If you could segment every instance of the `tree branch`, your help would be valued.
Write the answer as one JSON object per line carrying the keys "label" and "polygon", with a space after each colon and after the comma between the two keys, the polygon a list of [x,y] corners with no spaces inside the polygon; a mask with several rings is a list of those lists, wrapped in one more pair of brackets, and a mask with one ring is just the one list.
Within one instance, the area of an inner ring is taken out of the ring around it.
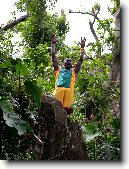
{"label": "tree branch", "polygon": [[75,12],[70,9],[69,8],[69,13],[75,13],[86,14],[90,15],[94,17],[94,21],[93,22],[89,21],[90,28],[93,35],[96,41],[98,41],[98,38],[96,33],[93,27],[94,22],[95,24],[95,19],[100,20],[97,15],[98,15],[98,14],[100,10],[100,9],[99,7],[97,11],[95,14],[94,8],[92,8],[92,12],[87,12],[75,11]]}
{"label": "tree branch", "polygon": [[1,29],[5,31],[6,31],[11,28],[15,26],[21,22],[26,21],[29,17],[29,15],[27,13],[26,15],[19,17],[21,18],[16,19],[13,21],[9,23],[2,28]]}
{"label": "tree branch", "polygon": [[90,21],[89,20],[90,29],[96,41],[98,41],[98,38],[96,33],[93,27],[94,21],[93,23]]}
{"label": "tree branch", "polygon": [[94,19],[100,20],[98,16],[96,15],[100,12],[98,10],[96,14],[95,13],[85,12],[77,11],[73,11],[70,9],[69,8],[69,13],[74,13],[87,14],[92,16],[96,18]]}

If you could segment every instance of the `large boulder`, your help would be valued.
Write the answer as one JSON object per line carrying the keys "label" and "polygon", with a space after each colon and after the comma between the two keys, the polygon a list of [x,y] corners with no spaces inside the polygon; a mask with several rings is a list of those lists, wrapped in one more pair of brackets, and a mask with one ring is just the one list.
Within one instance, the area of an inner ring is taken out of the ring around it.
{"label": "large boulder", "polygon": [[54,98],[46,95],[42,95],[41,100],[41,107],[39,113],[39,117],[37,125],[37,129],[35,131],[35,137],[33,137],[32,146],[37,160],[86,160],[87,158],[87,153],[85,145],[83,142],[82,137],[81,131],[79,125],[75,123],[68,122],[68,117],[66,112],[63,108],[61,102]]}

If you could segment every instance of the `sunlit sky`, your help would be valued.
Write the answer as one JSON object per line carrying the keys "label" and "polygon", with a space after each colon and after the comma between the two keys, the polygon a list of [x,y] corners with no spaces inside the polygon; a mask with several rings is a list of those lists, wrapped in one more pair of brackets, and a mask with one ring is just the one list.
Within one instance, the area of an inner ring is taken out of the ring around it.
{"label": "sunlit sky", "polygon": [[[92,17],[88,15],[76,14],[71,14],[69,13],[69,9],[73,10],[74,11],[78,11],[79,9],[84,12],[87,11],[92,8],[92,7],[95,1],[101,4],[101,9],[100,14],[101,12],[100,18],[107,17],[107,15],[109,15],[107,11],[107,7],[110,6],[110,0],[75,0],[68,0],[70,1],[64,0],[58,0],[56,4],[55,12],[60,14],[61,9],[64,9],[68,22],[69,20],[70,26],[70,31],[67,35],[66,38],[65,43],[69,45],[73,45],[74,43],[74,41],[80,41],[81,36],[86,38],[88,42],[92,40],[94,40],[93,36],[89,28],[89,24],[88,23],[90,18],[92,20],[93,18]],[[9,19],[12,19],[11,12],[15,11],[14,10],[14,5],[13,5],[16,0],[4,0],[0,5],[0,24],[4,24],[5,25]],[[18,15],[17,13],[17,18],[23,15],[24,14],[19,13]]]}
{"label": "sunlit sky", "polygon": [[[94,38],[89,27],[89,19],[92,20],[93,18],[94,17],[84,14],[71,14],[69,13],[69,9],[71,9],[73,11],[78,11],[80,8],[80,11],[85,12],[89,11],[92,7],[94,3],[94,2],[98,2],[101,6],[100,15],[99,14],[100,19],[106,18],[110,16],[109,15],[107,8],[109,5],[111,8],[111,4],[110,0],[57,0],[56,7],[54,11],[52,12],[56,11],[55,12],[60,14],[61,9],[64,9],[68,22],[69,20],[70,26],[70,30],[67,34],[66,36],[65,43],[69,45],[73,45],[74,43],[74,41],[80,41],[81,36],[82,37],[86,37],[88,43],[89,42],[94,40]],[[0,5],[0,24],[2,24],[6,25],[7,21],[10,19],[12,19],[11,12],[15,11],[14,10],[14,2],[18,1],[16,0],[3,0],[1,4]],[[24,14],[18,13],[16,16],[17,18],[23,15]]]}
{"label": "sunlit sky", "polygon": [[101,6],[100,16],[98,17],[102,18],[106,18],[108,14],[107,8],[110,4],[110,0],[76,0],[69,0],[68,2],[64,0],[59,0],[58,4],[57,4],[56,8],[59,14],[61,8],[63,8],[65,11],[65,13],[69,22],[70,22],[70,32],[67,34],[66,39],[66,43],[72,45],[74,41],[74,40],[79,41],[80,41],[81,36],[86,38],[88,42],[92,40],[94,40],[94,38],[90,30],[89,25],[89,19],[92,20],[93,20],[93,17],[89,15],[85,14],[75,14],[69,13],[69,9],[71,9],[73,11],[79,11],[79,10],[83,12],[87,12],[93,8],[94,2],[98,2]]}

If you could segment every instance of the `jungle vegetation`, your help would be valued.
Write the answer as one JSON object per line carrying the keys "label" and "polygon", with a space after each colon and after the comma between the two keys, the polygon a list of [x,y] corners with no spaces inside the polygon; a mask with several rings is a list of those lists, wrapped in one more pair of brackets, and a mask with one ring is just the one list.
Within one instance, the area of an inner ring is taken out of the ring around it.
{"label": "jungle vegetation", "polygon": [[[6,25],[1,25],[0,32],[0,114],[0,160],[34,160],[35,158],[31,153],[27,155],[20,152],[20,146],[24,141],[22,136],[29,132],[33,132],[30,123],[36,124],[38,116],[38,109],[41,105],[40,100],[42,94],[51,95],[54,89],[54,79],[52,61],[51,63],[50,48],[51,44],[50,37],[53,32],[61,39],[57,45],[57,56],[61,64],[64,59],[68,56],[70,56],[75,64],[78,59],[79,53],[79,44],[75,43],[75,46],[69,46],[63,43],[67,34],[70,30],[69,23],[66,18],[65,11],[60,15],[56,13],[52,14],[49,11],[53,9],[58,0],[20,0],[15,3],[17,10],[16,12],[12,12],[12,20],[9,20]],[[73,122],[77,121],[81,126],[83,139],[87,147],[88,157],[89,160],[121,160],[120,153],[120,32],[119,28],[120,20],[120,1],[115,0],[111,0],[113,5],[108,10],[113,17],[104,19],[99,18],[99,13],[101,13],[101,6],[97,3],[94,4],[93,8],[86,11],[85,15],[92,15],[93,19],[89,21],[89,26],[94,37],[95,41],[88,43],[86,47],[84,62],[78,75],[75,90],[75,108],[73,114],[70,115],[69,119]],[[82,11],[73,11],[70,9],[68,14],[76,15]],[[23,14],[19,19],[14,16],[18,10],[19,11]],[[17,35],[19,40],[14,40]],[[95,24],[97,28],[93,28]]]}

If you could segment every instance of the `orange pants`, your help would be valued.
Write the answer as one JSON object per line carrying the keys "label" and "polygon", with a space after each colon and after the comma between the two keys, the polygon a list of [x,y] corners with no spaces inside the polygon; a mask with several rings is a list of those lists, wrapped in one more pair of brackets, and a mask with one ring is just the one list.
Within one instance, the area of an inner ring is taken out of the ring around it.
{"label": "orange pants", "polygon": [[54,92],[54,97],[58,100],[62,102],[63,107],[67,107],[70,108],[74,101],[74,94],[73,90],[72,92],[70,88],[60,87],[56,87],[56,88]]}

